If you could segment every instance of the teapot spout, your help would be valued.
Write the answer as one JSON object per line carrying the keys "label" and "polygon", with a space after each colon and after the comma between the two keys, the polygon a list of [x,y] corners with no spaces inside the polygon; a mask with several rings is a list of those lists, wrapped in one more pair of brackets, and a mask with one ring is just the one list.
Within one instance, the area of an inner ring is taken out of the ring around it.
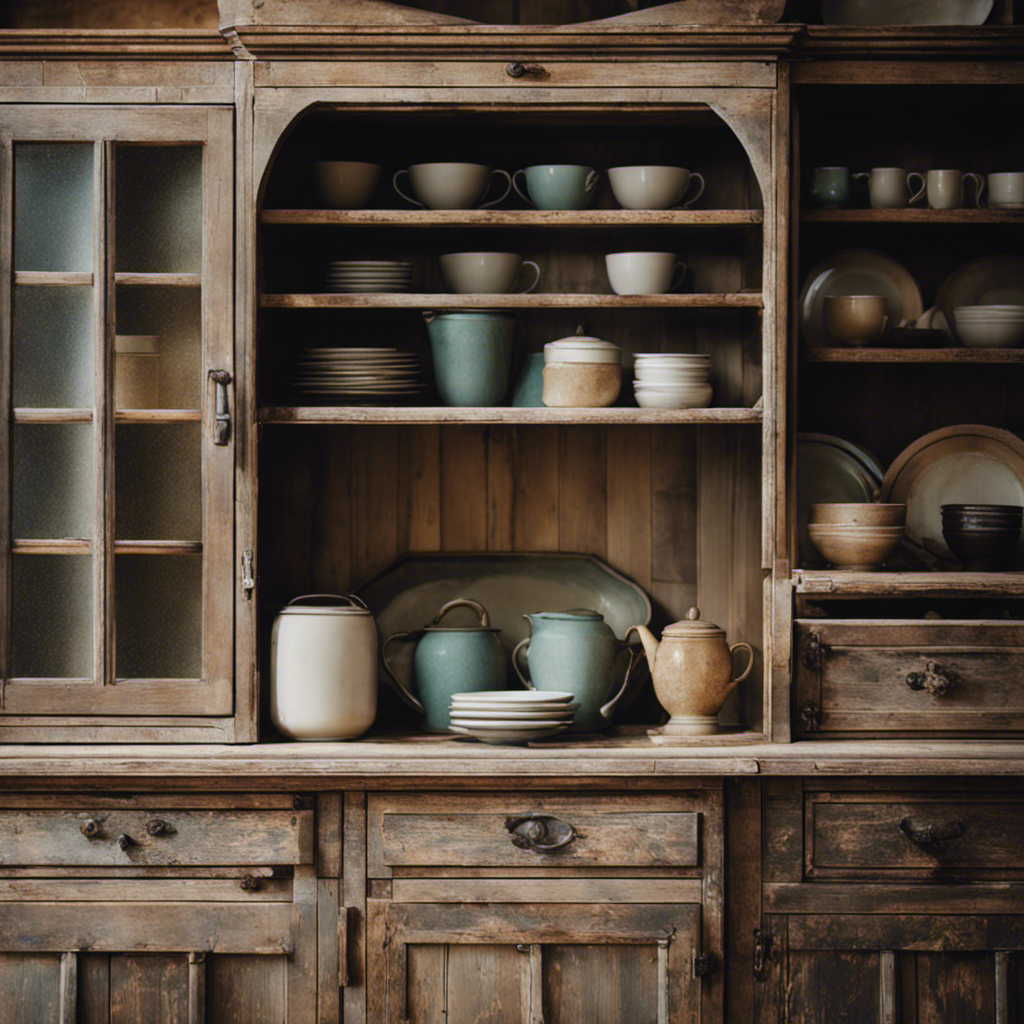
{"label": "teapot spout", "polygon": [[628,641],[630,633],[635,631],[640,638],[651,670],[653,671],[655,660],[659,645],[653,634],[643,624],[638,624],[630,627],[624,637]]}

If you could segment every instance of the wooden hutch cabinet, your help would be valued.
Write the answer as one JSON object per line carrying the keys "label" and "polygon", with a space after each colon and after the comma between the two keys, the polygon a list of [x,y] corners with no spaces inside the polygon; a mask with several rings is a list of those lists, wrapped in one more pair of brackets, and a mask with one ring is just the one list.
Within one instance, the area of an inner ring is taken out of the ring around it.
{"label": "wooden hutch cabinet", "polygon": [[[944,278],[970,258],[1024,254],[1022,210],[812,209],[806,195],[815,166],[957,167],[982,174],[1024,166],[1024,35],[1001,2],[985,28],[858,29],[789,23],[686,26],[674,4],[618,19],[557,26],[484,24],[366,0],[221,0],[222,32],[0,32],[0,878],[0,1021],[414,1024],[836,1024],[1024,1021],[1024,575],[917,568],[867,573],[820,568],[800,545],[801,444],[808,435],[849,437],[890,465],[916,437],[963,423],[1021,432],[1020,349],[809,347],[800,331],[800,292],[810,270],[841,250],[881,250],[910,269],[929,306]],[[270,633],[277,610],[299,594],[355,591],[406,554],[440,558],[461,553],[594,555],[650,595],[655,633],[694,607],[755,650],[754,670],[722,712],[729,732],[683,744],[647,737],[661,715],[649,685],[608,735],[528,747],[501,747],[430,735],[383,693],[376,727],[353,743],[289,743],[273,731],[268,712]],[[435,399],[349,404],[304,397],[292,374],[307,345],[397,345],[431,365],[423,312],[500,309],[516,315],[515,375],[527,354],[580,329],[636,352],[707,353],[715,396],[710,409],[597,408],[445,407]],[[414,210],[392,188],[391,175],[420,161],[478,161],[510,171],[536,163],[684,165],[703,174],[707,190],[694,209],[620,210],[603,176],[587,210],[537,211],[513,197],[485,210]],[[541,268],[530,294],[449,294],[437,261],[443,252],[515,250]],[[637,297],[610,293],[605,253],[672,250],[688,269],[679,291]],[[323,210],[312,181],[316,160],[373,160],[385,170],[370,209]],[[412,291],[356,294],[325,289],[326,267],[337,258],[406,260]]]}

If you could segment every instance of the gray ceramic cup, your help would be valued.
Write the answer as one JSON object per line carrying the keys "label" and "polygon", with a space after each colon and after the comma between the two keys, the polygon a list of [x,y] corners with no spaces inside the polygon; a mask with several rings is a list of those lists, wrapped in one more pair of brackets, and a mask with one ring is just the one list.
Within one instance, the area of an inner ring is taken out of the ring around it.
{"label": "gray ceramic cup", "polygon": [[473,312],[425,313],[432,352],[436,382],[442,401],[449,407],[493,407],[500,403],[508,388],[512,360],[516,322],[514,314],[487,311]]}
{"label": "gray ceramic cup", "polygon": [[[600,176],[595,169],[581,165],[534,165],[518,171],[513,176],[513,186],[518,194],[528,203],[542,210],[577,210],[585,208],[589,204]],[[519,184],[525,177],[525,191]]]}

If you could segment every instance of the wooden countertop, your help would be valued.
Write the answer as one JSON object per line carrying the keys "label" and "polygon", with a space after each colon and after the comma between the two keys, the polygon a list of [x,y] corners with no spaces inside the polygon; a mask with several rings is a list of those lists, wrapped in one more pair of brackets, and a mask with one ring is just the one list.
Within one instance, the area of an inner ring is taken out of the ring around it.
{"label": "wooden countertop", "polygon": [[751,775],[1024,775],[1024,740],[963,741],[865,740],[802,741],[789,744],[754,743],[722,745],[656,746],[644,737],[618,737],[533,747],[491,746],[475,742],[423,735],[412,737],[380,737],[346,743],[263,743],[255,745],[12,745],[0,748],[0,785],[15,788],[106,786],[189,789],[271,789],[408,788],[432,785],[450,789],[507,786],[512,781],[585,787],[590,784],[649,785],[654,777],[667,784],[693,777]]}

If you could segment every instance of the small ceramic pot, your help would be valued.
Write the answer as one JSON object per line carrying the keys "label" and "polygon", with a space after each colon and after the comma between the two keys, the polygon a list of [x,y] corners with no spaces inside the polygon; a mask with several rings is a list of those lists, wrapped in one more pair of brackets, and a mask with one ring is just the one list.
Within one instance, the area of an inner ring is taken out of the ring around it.
{"label": "small ceramic pot", "polygon": [[[390,682],[398,695],[406,704],[424,714],[423,728],[431,732],[447,732],[450,724],[449,711],[452,694],[505,689],[507,677],[507,652],[498,635],[500,630],[490,626],[488,613],[480,603],[465,597],[446,602],[431,622],[419,630],[407,633],[397,633],[387,638],[382,648],[381,657]],[[416,641],[413,663],[414,683],[403,682],[387,658],[387,649],[393,642]],[[441,625],[443,618],[457,607],[469,607],[476,613],[480,625],[468,627],[447,627]]]}
{"label": "small ceramic pot", "polygon": [[813,205],[826,208],[838,208],[848,205],[850,186],[850,173],[848,167],[819,167],[813,169],[809,189],[809,199]]}
{"label": "small ceramic pot", "polygon": [[511,313],[482,312],[425,313],[431,345],[436,382],[442,400],[447,406],[464,407],[493,407],[500,403],[508,388],[514,345],[516,319]]}
{"label": "small ceramic pot", "polygon": [[830,295],[823,298],[823,318],[829,338],[835,345],[865,346],[877,343],[882,337],[888,324],[887,312],[888,304],[886,297],[881,295],[860,295],[850,296]]}
{"label": "small ceramic pot", "polygon": [[348,161],[317,161],[314,166],[315,178],[320,197],[327,207],[337,209],[356,209],[365,207],[371,198],[377,186],[381,171],[381,166],[372,163]]}
{"label": "small ceramic pot", "polygon": [[549,343],[544,346],[544,360],[542,401],[546,407],[605,407],[613,404],[620,394],[622,379],[621,348],[609,342],[579,334]]}

